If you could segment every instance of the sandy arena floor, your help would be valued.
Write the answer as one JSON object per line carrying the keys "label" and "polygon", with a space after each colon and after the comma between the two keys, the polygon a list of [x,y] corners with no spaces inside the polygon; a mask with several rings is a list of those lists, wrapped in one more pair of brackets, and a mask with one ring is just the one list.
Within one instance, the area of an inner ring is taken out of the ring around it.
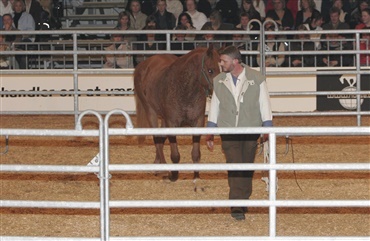
{"label": "sandy arena floor", "polygon": [[[251,207],[245,222],[236,222],[230,217],[228,208],[158,208],[112,209],[110,236],[269,236],[269,213],[267,208]],[[193,192],[192,173],[182,172],[178,181],[171,183],[147,172],[137,173],[113,173],[111,181],[111,200],[190,200],[228,199],[227,172],[201,172],[201,183],[205,188],[204,192]],[[99,210],[15,208],[0,208],[0,236],[27,236],[100,237]],[[94,174],[62,173],[57,174],[43,173],[12,173],[0,172],[1,200],[99,201],[98,179]],[[277,223],[277,236],[370,236],[370,208],[278,208]],[[349,200],[353,199],[370,200],[370,173],[365,171],[331,172],[287,171],[278,173],[279,181],[278,199],[285,200],[301,199],[306,200],[322,199],[329,200]],[[23,164],[46,165],[50,164],[71,165],[86,165],[98,152],[98,138],[67,137],[12,137],[9,141],[9,153],[0,156],[2,164]],[[299,136],[290,138],[292,143],[285,155],[285,138],[279,136],[277,150],[278,163],[370,163],[370,137],[328,136],[316,137]],[[138,145],[135,137],[110,137],[110,160],[112,164],[129,163],[152,163],[154,159],[154,147],[149,136],[143,146]],[[0,128],[29,128],[70,129],[74,128],[74,116],[0,116]],[[356,117],[276,117],[274,121],[275,126],[356,126]],[[202,137],[202,163],[224,163],[219,138],[216,139],[215,151],[208,152]],[[265,184],[261,180],[263,173],[256,171],[254,181],[254,190],[251,199],[268,199],[268,194],[265,190]],[[182,157],[181,163],[190,163],[191,137],[179,137],[179,146]],[[83,121],[85,129],[97,128],[98,124],[94,117],[85,117]],[[112,117],[111,127],[123,127],[122,118]],[[362,126],[370,126],[370,116],[362,119]],[[5,139],[1,136],[0,145],[4,151]],[[262,163],[262,155],[257,155],[256,162]],[[165,145],[165,151],[169,158],[169,146]]]}

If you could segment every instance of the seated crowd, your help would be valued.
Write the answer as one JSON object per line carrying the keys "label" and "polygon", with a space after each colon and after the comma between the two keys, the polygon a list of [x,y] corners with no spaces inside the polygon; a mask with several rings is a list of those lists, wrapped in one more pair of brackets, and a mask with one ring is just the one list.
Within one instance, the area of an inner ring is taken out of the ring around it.
{"label": "seated crowd", "polygon": [[[165,30],[181,30],[185,32],[171,36],[170,50],[189,50],[201,46],[207,46],[212,42],[217,49],[234,43],[241,51],[261,51],[265,53],[265,67],[274,67],[353,66],[355,62],[355,54],[336,54],[344,50],[353,50],[355,46],[354,36],[340,32],[347,29],[370,29],[370,0],[244,0],[128,0],[126,10],[118,14],[117,25],[113,30],[122,30],[122,35],[115,34],[110,37],[111,43],[105,49],[109,51],[116,50],[166,50],[166,39]],[[1,25],[3,30],[11,31],[16,30],[33,30],[42,29],[43,24],[53,18],[49,0],[49,5],[43,0],[0,0]],[[150,55],[146,54],[132,56],[107,54],[104,59],[103,68],[130,68],[134,67]],[[0,35],[0,43],[5,50],[13,42],[33,42],[41,40],[29,35],[20,36]],[[28,68],[27,64],[23,55],[16,55],[14,62],[1,55],[1,68]],[[260,66],[262,62],[259,54],[243,55],[246,63],[252,66]],[[360,49],[370,50],[370,33],[365,33],[360,36]],[[249,34],[249,30],[258,31],[263,26],[265,34],[265,46],[260,46],[260,34]],[[126,30],[159,30],[154,34],[126,34]],[[370,54],[360,54],[360,62],[361,66],[370,66]],[[202,31],[233,30],[233,34],[202,34]],[[278,31],[298,30],[299,34],[277,34]],[[324,51],[328,49],[328,54],[312,55],[312,51]],[[327,34],[316,34],[314,30],[328,30]],[[187,30],[193,31],[197,30],[200,34],[184,34]],[[10,62],[17,63],[11,66]]]}

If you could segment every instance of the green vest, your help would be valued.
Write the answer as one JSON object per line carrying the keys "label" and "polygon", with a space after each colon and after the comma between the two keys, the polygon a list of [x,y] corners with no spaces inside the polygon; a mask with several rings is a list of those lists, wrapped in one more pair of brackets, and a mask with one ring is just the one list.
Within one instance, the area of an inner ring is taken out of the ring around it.
{"label": "green vest", "polygon": [[259,102],[260,90],[260,86],[265,80],[264,76],[258,71],[254,70],[243,64],[245,69],[246,79],[243,85],[242,90],[238,98],[238,103],[236,103],[232,91],[231,93],[226,84],[227,80],[226,73],[223,72],[214,78],[214,90],[220,102],[219,107],[219,114],[217,122],[218,127],[258,127],[262,126],[262,121]]}

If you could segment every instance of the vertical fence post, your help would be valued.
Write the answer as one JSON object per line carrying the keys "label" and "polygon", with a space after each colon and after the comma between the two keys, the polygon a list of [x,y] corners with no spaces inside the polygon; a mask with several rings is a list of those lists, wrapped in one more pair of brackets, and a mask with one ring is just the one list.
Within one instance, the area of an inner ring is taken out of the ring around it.
{"label": "vertical fence post", "polygon": [[[276,169],[270,169],[269,174],[269,200],[271,203],[269,209],[269,236],[275,238],[276,236],[276,216],[277,214],[276,203],[274,203],[276,200],[276,192],[277,186],[276,179],[277,173]],[[276,134],[274,133],[270,133],[269,135],[270,161],[270,165],[275,165],[276,163]]]}

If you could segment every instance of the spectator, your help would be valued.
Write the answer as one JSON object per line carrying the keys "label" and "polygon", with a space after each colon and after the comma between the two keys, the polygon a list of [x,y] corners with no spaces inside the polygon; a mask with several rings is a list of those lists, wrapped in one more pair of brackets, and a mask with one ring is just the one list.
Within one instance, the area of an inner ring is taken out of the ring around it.
{"label": "spectator", "polygon": [[[200,41],[196,43],[196,47],[209,47],[210,44],[212,44],[214,48],[219,49],[222,47],[222,43],[219,41],[215,41],[215,34],[211,34],[208,33],[204,34],[203,34],[199,40],[201,40]],[[201,30],[209,31],[214,30],[211,25],[207,25]]]}
{"label": "spectator", "polygon": [[[149,33],[144,35],[141,42],[138,42],[134,44],[134,49],[137,50],[164,50],[167,48],[166,47],[165,43],[160,42],[160,40],[157,34]],[[152,54],[148,55],[149,54],[140,54],[136,56],[135,57],[134,61],[135,66],[146,59],[153,55]],[[148,26],[143,29],[144,30],[156,30],[156,27],[152,26]]]}
{"label": "spectator", "polygon": [[[284,44],[277,39],[277,35],[269,34],[269,32],[273,31],[277,31],[277,29],[275,29],[274,25],[265,25],[266,29],[266,42],[264,47],[266,53],[276,52],[277,51],[281,52],[285,51],[285,47]],[[285,57],[283,54],[275,55],[267,54],[265,57],[265,66],[268,67],[278,67],[282,66],[285,61]],[[261,68],[261,64],[262,64],[260,55],[258,55],[257,58],[257,63]],[[261,49],[260,43],[257,48],[257,51]]]}
{"label": "spectator", "polygon": [[[314,12],[312,15],[306,22],[303,26],[309,31],[318,31],[323,30],[321,26],[323,23],[323,18],[320,12]],[[321,49],[320,38],[321,40],[321,34],[310,34],[310,39],[314,41],[315,45],[315,49],[317,50]]]}
{"label": "spectator", "polygon": [[222,19],[223,22],[226,23],[232,24],[234,26],[238,24],[239,23],[238,14],[238,5],[236,1],[237,0],[219,0],[216,4],[215,10],[217,10],[221,13]]}
{"label": "spectator", "polygon": [[[177,27],[180,26],[184,26],[186,30],[196,30],[196,29],[193,25],[192,20],[189,14],[185,12],[184,12],[180,14],[178,20]],[[195,34],[186,34],[185,39],[191,41],[195,39]]]}
{"label": "spectator", "polygon": [[[8,69],[12,68],[10,67],[11,65],[9,56],[5,55],[0,55],[0,69]],[[10,47],[9,43],[6,43],[4,35],[0,34],[0,51],[3,53],[10,50]]]}
{"label": "spectator", "polygon": [[295,26],[297,27],[305,23],[307,19],[311,18],[311,17],[314,13],[316,14],[320,13],[316,8],[316,3],[313,1],[315,0],[301,0],[300,7],[302,9],[297,12]]}
{"label": "spectator", "polygon": [[42,7],[38,1],[34,0],[23,0],[26,8],[26,12],[30,14],[33,18],[35,23],[35,27],[37,30],[40,29],[40,25],[47,19],[49,15]]}
{"label": "spectator", "polygon": [[[105,63],[103,67],[104,68],[133,68],[133,58],[131,55],[123,54],[107,54],[105,57]],[[120,50],[129,50],[130,48],[128,43],[123,41],[123,36],[120,34],[112,34],[111,37],[111,41],[115,42],[111,45],[105,48],[105,50],[109,51]]]}
{"label": "spectator", "polygon": [[[312,52],[315,50],[315,46],[314,42],[310,41],[310,37],[308,33],[308,31],[305,26],[301,25],[296,29],[303,32],[295,35],[289,46],[289,50],[292,51],[308,51]],[[291,55],[290,58],[289,56],[290,60],[289,62],[291,67],[314,67],[315,62],[314,57],[313,55]]]}
{"label": "spectator", "polygon": [[[210,21],[205,23],[202,28],[202,30],[208,29],[215,30],[233,30],[234,28],[232,24],[226,23],[223,22],[222,19],[221,13],[217,10],[213,10],[210,16]],[[229,40],[231,39],[231,35],[223,34],[218,34],[213,38],[216,40]]]}
{"label": "spectator", "polygon": [[130,24],[132,28],[136,30],[140,30],[144,28],[145,26],[145,22],[147,18],[147,15],[141,12],[141,5],[140,0],[132,0],[130,3],[129,7],[130,19]]}
{"label": "spectator", "polygon": [[[14,15],[13,19],[14,25],[18,30],[25,31],[34,31],[35,29],[35,23],[32,16],[28,13],[25,10],[25,5],[23,1],[21,0],[14,0],[13,5]],[[20,70],[21,69],[28,69],[27,56],[23,55],[18,55],[15,57],[19,65]],[[28,35],[23,35],[21,41],[22,42],[32,42],[35,40],[34,36]],[[27,50],[31,46],[25,45],[23,46],[21,45],[16,48],[23,50]]]}
{"label": "spectator", "polygon": [[[241,16],[243,13],[247,13],[249,17],[249,20],[255,19],[260,21],[262,20],[261,17],[260,13],[256,10],[252,2],[252,0],[243,0],[242,3],[240,10],[240,19],[241,21]],[[259,24],[257,23],[252,23],[252,26],[249,28],[252,30],[259,30],[260,28]],[[241,27],[246,30],[248,28]]]}
{"label": "spectator", "polygon": [[285,0],[272,0],[274,8],[266,13],[266,17],[268,17],[272,19],[279,24],[280,28],[284,30],[288,30],[293,29],[294,25],[294,18],[291,11],[287,8],[286,9]]}
{"label": "spectator", "polygon": [[360,0],[358,3],[357,7],[352,11],[351,15],[350,28],[353,29],[359,24],[362,22],[362,10],[363,10],[370,7],[369,2],[369,0]]}
{"label": "spectator", "polygon": [[352,49],[352,45],[347,43],[344,37],[340,35],[337,33],[329,33],[331,34],[326,34],[325,39],[326,40],[322,42],[322,50],[327,50],[331,52],[337,52],[335,53],[326,54],[319,56],[318,63],[319,66],[331,67],[352,66],[353,64],[353,57],[352,55],[344,54],[346,55],[338,54],[343,50],[350,50]]}
{"label": "spectator", "polygon": [[[324,18],[324,22],[327,23],[330,21],[330,15],[329,13],[331,8],[334,7],[334,4],[336,0],[323,0],[322,2],[321,13],[322,13]],[[343,7],[339,9],[343,9],[343,12],[350,13],[352,10],[350,2],[351,1],[353,0],[344,0],[342,1]]]}
{"label": "spectator", "polygon": [[211,4],[209,0],[199,0],[197,6],[198,11],[203,13],[205,14],[207,18],[209,18],[211,13],[214,8],[211,5]]}
{"label": "spectator", "polygon": [[[293,18],[294,19],[298,11],[299,1],[295,0],[284,0],[284,8],[285,8],[289,9],[292,14]],[[266,6],[266,13],[275,8],[274,3],[275,0],[265,0],[267,1]],[[324,0],[326,1],[328,0]],[[267,14],[266,15],[267,17]]]}
{"label": "spectator", "polygon": [[[155,9],[156,0],[140,0],[141,4],[141,12],[148,16],[154,13]],[[128,0],[127,4],[125,9],[130,9],[131,1],[133,0]]]}
{"label": "spectator", "polygon": [[322,26],[323,30],[337,30],[349,29],[349,25],[346,23],[340,21],[340,17],[341,9],[340,9],[336,7],[332,7],[329,12],[330,19],[331,20]]}
{"label": "spectator", "polygon": [[350,17],[350,12],[345,11],[343,8],[343,0],[334,0],[333,3],[333,7],[338,7],[336,8],[340,9],[339,20],[342,22],[349,24],[350,23],[351,15]]}
{"label": "spectator", "polygon": [[[370,51],[370,33],[362,33],[361,38],[360,46],[360,50],[363,50]],[[361,66],[370,66],[370,53],[366,53],[368,54],[361,54],[360,57],[360,62]],[[366,29],[370,30],[370,27],[366,27],[362,29]]]}
{"label": "spectator", "polygon": [[0,3],[0,16],[4,16],[6,14],[13,14],[13,11],[11,2],[8,0],[1,0]]}
{"label": "spectator", "polygon": [[167,6],[167,11],[173,13],[176,19],[180,16],[179,15],[183,12],[183,7],[182,3],[178,0],[166,0]]}
{"label": "spectator", "polygon": [[358,29],[362,29],[370,27],[370,8],[365,8],[367,9],[362,10],[362,16],[361,20],[362,18],[362,23],[358,24],[355,28]]}
{"label": "spectator", "polygon": [[266,16],[265,4],[264,0],[251,0],[253,1],[253,5],[256,10],[257,11],[259,12],[261,19],[262,22]]}
{"label": "spectator", "polygon": [[[250,20],[249,14],[247,13],[242,13],[240,17],[240,22],[236,27],[236,29],[240,29],[244,31],[248,31],[248,27]],[[243,34],[243,39],[246,40],[257,39],[258,37],[257,35]],[[249,30],[255,30],[254,27],[256,25],[251,24],[249,27]]]}
{"label": "spectator", "polygon": [[176,19],[173,13],[167,11],[166,6],[166,0],[157,0],[157,10],[154,14],[155,18],[156,17],[158,25],[157,27],[158,29],[167,30],[171,30],[175,28],[176,24]]}
{"label": "spectator", "polygon": [[[190,50],[194,49],[194,44],[186,40],[185,36],[187,35],[184,33],[177,33],[179,34],[174,34],[174,41],[171,42],[171,50]],[[185,26],[183,25],[179,25],[174,29],[177,30],[187,30]],[[183,55],[179,54],[177,56],[179,57]]]}
{"label": "spectator", "polygon": [[[117,30],[127,31],[134,30],[134,29],[132,26],[131,28],[130,15],[128,12],[124,11],[122,12],[120,12],[118,16],[118,22],[116,27],[114,28]],[[131,34],[127,34],[123,35],[124,40],[129,43],[136,40],[137,38],[135,35]]]}
{"label": "spectator", "polygon": [[150,27],[154,27],[154,29],[158,29],[158,24],[157,20],[154,15],[149,15],[146,20],[145,23],[145,27],[142,29],[148,29]]}
{"label": "spectator", "polygon": [[[12,15],[10,14],[5,14],[2,16],[3,24],[3,30],[8,31],[16,31],[19,30],[15,28]],[[5,35],[5,42],[6,42],[10,44],[14,42],[18,42],[21,41],[22,37],[21,35]]]}
{"label": "spectator", "polygon": [[186,13],[188,13],[191,17],[193,24],[196,29],[197,30],[201,30],[202,26],[207,22],[207,18],[205,14],[198,11],[197,10],[196,0],[186,0],[186,9],[187,9]]}

